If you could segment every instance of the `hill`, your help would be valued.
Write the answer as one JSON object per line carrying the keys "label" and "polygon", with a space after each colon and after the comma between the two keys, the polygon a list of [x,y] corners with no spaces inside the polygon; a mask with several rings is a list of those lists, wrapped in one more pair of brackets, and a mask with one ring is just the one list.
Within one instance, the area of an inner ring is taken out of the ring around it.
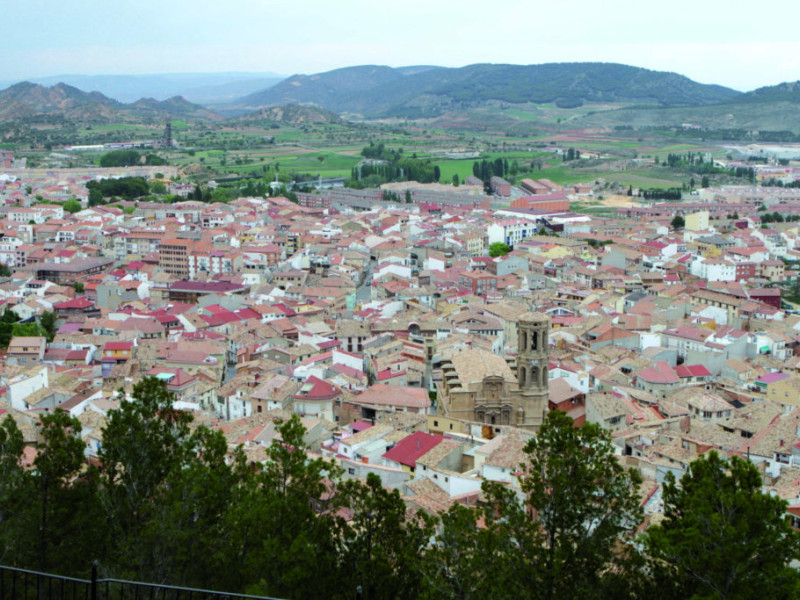
{"label": "hill", "polygon": [[249,95],[233,103],[237,107],[254,109],[271,106],[298,103],[312,103],[335,111],[341,97],[354,93],[360,93],[403,78],[403,71],[384,66],[368,65],[344,68],[313,75],[294,75],[272,87]]}
{"label": "hill", "polygon": [[635,128],[650,127],[678,127],[689,124],[711,130],[728,131],[732,130],[787,131],[800,136],[800,82],[791,82],[765,87],[739,95],[727,101],[711,105],[691,107],[658,108],[650,107],[631,107],[618,110],[599,112],[571,120],[570,127],[583,128],[601,126],[605,127],[630,126]]}
{"label": "hill", "polygon": [[260,121],[265,122],[292,125],[299,125],[305,123],[342,123],[343,121],[336,113],[314,106],[309,106],[294,104],[289,105],[269,107],[243,115],[235,119],[228,120],[233,123]]}
{"label": "hill", "polygon": [[[143,97],[151,97],[161,101],[176,96],[181,96],[194,103],[207,104],[228,102],[254,92],[266,89],[282,80],[286,76],[268,72],[259,73],[247,72],[223,72],[221,73],[180,73],[137,75],[62,75],[28,79],[29,82],[49,87],[59,83],[64,83],[80,89],[96,90],[108,97],[121,102],[132,102]],[[0,81],[0,89],[20,82],[14,80]]]}
{"label": "hill", "polygon": [[438,116],[448,111],[479,106],[494,101],[513,103],[554,103],[565,108],[598,102],[621,102],[667,106],[692,106],[723,102],[738,96],[739,92],[721,86],[700,84],[681,75],[610,63],[551,63],[538,65],[478,64],[460,68],[428,67],[408,67],[400,69],[377,66],[350,67],[313,75],[296,75],[267,90],[246,97],[234,104],[254,108],[288,103],[312,103],[340,113],[352,113],[370,117],[399,116],[411,117]]}
{"label": "hill", "polygon": [[173,118],[196,120],[212,120],[222,118],[214,113],[179,96],[160,101],[151,98],[139,100],[131,104],[125,104],[109,98],[99,92],[86,92],[63,83],[48,87],[28,82],[22,82],[0,91],[0,119],[12,120],[42,116],[58,116],[70,121],[90,123],[101,123],[113,121],[129,121],[152,118],[158,119]]}

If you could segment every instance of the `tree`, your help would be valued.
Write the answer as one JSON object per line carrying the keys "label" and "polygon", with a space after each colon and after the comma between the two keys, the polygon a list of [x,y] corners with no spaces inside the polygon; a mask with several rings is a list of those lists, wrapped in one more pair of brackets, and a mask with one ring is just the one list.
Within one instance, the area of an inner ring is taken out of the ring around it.
{"label": "tree", "polygon": [[63,204],[63,210],[72,214],[79,212],[82,208],[81,204],[76,198],[72,198],[68,200]]}
{"label": "tree", "polygon": [[27,476],[22,464],[22,457],[25,445],[23,436],[12,416],[8,413],[0,424],[0,525],[0,564],[15,564],[16,556],[15,548],[20,537],[17,528],[26,525],[25,521],[20,522],[22,509],[27,501],[25,494],[21,493],[22,483]]}
{"label": "tree", "polygon": [[762,481],[757,468],[750,461],[734,456],[728,462],[712,450],[708,456],[693,462],[678,484],[670,473],[663,490],[664,522],[649,529],[645,538],[646,546],[653,559],[653,571],[663,598],[743,599],[764,596],[766,589],[770,598],[796,598],[798,593],[798,573],[787,564],[800,556],[800,539],[787,520],[785,501],[762,490]]}
{"label": "tree", "polygon": [[7,348],[13,335],[14,325],[21,320],[18,315],[6,305],[1,317],[0,318],[0,348]]}
{"label": "tree", "polygon": [[34,461],[35,471],[35,486],[39,496],[40,515],[38,531],[39,568],[44,571],[50,570],[51,566],[48,555],[49,546],[55,542],[59,542],[61,552],[68,550],[71,554],[74,550],[62,534],[56,541],[53,531],[62,531],[66,521],[72,516],[70,508],[77,508],[66,501],[66,496],[71,495],[71,481],[81,468],[84,462],[84,444],[80,436],[82,428],[80,421],[58,407],[54,412],[42,415],[40,419],[40,432],[43,442],[38,445],[38,452]]}
{"label": "tree", "polygon": [[91,207],[100,205],[104,204],[104,198],[103,193],[98,187],[89,189],[88,201],[88,205]]}
{"label": "tree", "polygon": [[426,589],[423,598],[437,599],[450,598],[463,600],[496,597],[497,593],[492,582],[488,576],[486,557],[494,555],[494,542],[500,541],[494,530],[478,528],[478,520],[481,515],[480,511],[466,507],[458,503],[453,503],[449,510],[440,514],[439,532],[434,541],[425,553],[422,568]]}
{"label": "tree", "polygon": [[421,576],[422,552],[427,546],[433,533],[431,523],[421,516],[408,517],[405,504],[397,489],[388,491],[375,473],[369,473],[365,485],[356,480],[348,480],[342,484],[342,493],[346,499],[346,504],[352,513],[352,518],[340,537],[341,551],[340,567],[344,583],[343,591],[346,598],[351,590],[360,590],[359,596],[365,599],[382,598],[417,598],[423,589]]}
{"label": "tree", "polygon": [[454,174],[452,178],[452,182],[453,186],[458,187],[460,184],[460,179],[458,173]]}
{"label": "tree", "polygon": [[148,183],[150,193],[155,194],[164,194],[168,191],[164,182],[159,180],[153,180]]}
{"label": "tree", "polygon": [[104,442],[99,451],[101,463],[101,502],[111,529],[110,534],[118,546],[116,553],[121,560],[117,573],[157,580],[163,572],[158,561],[163,558],[160,553],[154,553],[151,546],[155,532],[149,530],[150,542],[143,539],[158,512],[154,510],[154,502],[171,472],[177,472],[187,461],[190,451],[189,445],[191,415],[173,408],[174,394],[168,391],[164,382],[152,377],[146,377],[133,386],[131,400],[122,402],[118,409],[111,411],[103,432]]}
{"label": "tree", "polygon": [[707,175],[703,175],[701,179],[701,187],[705,189],[709,187],[709,178]]}
{"label": "tree", "polygon": [[624,543],[632,540],[642,515],[637,490],[640,479],[636,471],[624,469],[615,456],[609,433],[596,424],[587,423],[577,428],[564,412],[554,411],[548,413],[537,435],[524,445],[526,459],[520,467],[519,483],[521,499],[514,490],[495,482],[484,484],[487,507],[483,514],[490,537],[483,541],[483,547],[492,549],[494,560],[480,573],[498,593],[492,597],[540,599],[630,597],[630,590],[638,580],[635,576],[638,557],[632,545]]}
{"label": "tree", "polygon": [[40,323],[42,330],[43,330],[48,342],[52,342],[55,336],[56,330],[56,326],[55,328],[57,317],[54,311],[44,311],[40,317]]}
{"label": "tree", "polygon": [[673,229],[681,229],[685,227],[685,221],[684,217],[680,215],[676,215],[671,221],[671,225]]}
{"label": "tree", "polygon": [[502,242],[495,242],[489,245],[489,257],[495,257],[502,256],[508,254],[511,250],[510,246]]}
{"label": "tree", "polygon": [[255,572],[263,579],[248,591],[260,595],[303,598],[327,598],[338,585],[337,560],[341,549],[337,542],[337,534],[345,525],[337,514],[342,505],[334,483],[341,478],[341,469],[322,458],[309,458],[303,438],[305,430],[297,414],[278,426],[278,434],[267,452],[268,459],[257,479],[259,485],[248,492],[249,496],[242,504],[242,513],[234,516],[235,538],[239,540],[232,563],[240,566],[243,578]]}
{"label": "tree", "polygon": [[37,337],[41,336],[46,337],[46,333],[40,325],[35,322],[18,322],[13,324],[12,331],[12,337]]}
{"label": "tree", "polygon": [[99,164],[103,167],[112,167],[131,166],[140,164],[142,157],[136,150],[116,150],[104,154],[100,159]]}
{"label": "tree", "polygon": [[77,281],[73,283],[73,288],[76,293],[80,294],[84,292],[84,284],[81,282]]}
{"label": "tree", "polygon": [[439,182],[441,177],[441,173],[439,165],[435,165],[434,168],[434,182]]}
{"label": "tree", "polygon": [[13,274],[12,273],[8,265],[4,263],[0,263],[0,277],[9,277]]}
{"label": "tree", "polygon": [[411,192],[408,188],[405,192],[405,202],[408,203],[412,203],[412,197]]}

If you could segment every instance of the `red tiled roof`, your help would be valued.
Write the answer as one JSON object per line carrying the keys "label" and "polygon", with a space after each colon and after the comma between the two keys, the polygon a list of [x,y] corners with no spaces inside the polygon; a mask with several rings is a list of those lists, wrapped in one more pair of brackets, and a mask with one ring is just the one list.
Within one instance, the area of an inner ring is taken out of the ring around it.
{"label": "red tiled roof", "polygon": [[104,350],[131,350],[133,346],[133,341],[108,341],[104,346]]}
{"label": "red tiled roof", "polygon": [[445,437],[441,435],[435,435],[417,431],[397,443],[394,447],[382,456],[387,459],[409,467],[415,467],[417,459],[425,454],[444,441]]}
{"label": "red tiled roof", "polygon": [[675,368],[678,377],[693,377],[710,376],[711,374],[706,367],[700,364],[696,364],[694,365],[682,365]]}
{"label": "red tiled roof", "polygon": [[305,393],[300,392],[296,393],[294,396],[295,399],[320,400],[331,399],[339,395],[339,391],[336,386],[320,379],[315,376],[311,376],[306,380],[306,384],[312,384],[312,388]]}
{"label": "red tiled roof", "polygon": [[84,296],[83,296],[66,301],[56,304],[52,307],[57,310],[62,309],[82,309],[92,307],[95,305]]}
{"label": "red tiled roof", "polygon": [[636,373],[636,376],[650,383],[678,383],[679,379],[672,367],[665,361],[657,361],[651,366],[644,369]]}

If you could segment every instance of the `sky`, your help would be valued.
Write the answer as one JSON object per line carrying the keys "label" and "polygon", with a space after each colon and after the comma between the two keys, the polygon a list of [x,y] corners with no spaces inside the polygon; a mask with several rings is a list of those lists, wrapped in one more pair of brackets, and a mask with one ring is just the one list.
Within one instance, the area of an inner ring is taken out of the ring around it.
{"label": "sky", "polygon": [[495,2],[467,0],[409,0],[390,2],[359,0],[157,0],[114,1],[105,0],[0,0],[3,33],[0,37],[0,81],[68,74],[88,75],[250,71],[284,74],[311,73],[364,64],[396,66],[427,64],[454,67],[476,63],[615,62],[681,74],[702,83],[715,83],[743,91],[800,79],[800,38],[796,24],[800,11],[798,0],[775,0],[761,5],[741,0],[675,0],[655,2],[640,0],[538,0]]}

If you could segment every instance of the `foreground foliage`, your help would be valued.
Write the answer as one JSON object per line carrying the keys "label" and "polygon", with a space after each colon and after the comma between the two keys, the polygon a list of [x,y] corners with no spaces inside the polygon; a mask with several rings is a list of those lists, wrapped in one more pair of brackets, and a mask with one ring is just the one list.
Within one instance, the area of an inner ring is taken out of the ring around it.
{"label": "foreground foliage", "polygon": [[679,485],[670,480],[664,491],[666,519],[640,540],[636,532],[642,517],[635,472],[624,469],[614,455],[608,433],[591,424],[576,428],[564,413],[550,413],[537,436],[528,442],[516,485],[485,484],[480,507],[456,505],[436,517],[409,512],[399,492],[385,489],[375,474],[365,480],[345,479],[338,465],[309,455],[303,441],[305,431],[296,415],[280,426],[264,465],[249,464],[241,448],[230,450],[221,432],[193,424],[190,414],[172,409],[173,397],[159,380],[148,378],[135,385],[131,399],[109,414],[97,466],[85,462],[80,422],[61,410],[40,417],[38,452],[31,468],[23,466],[24,438],[10,416],[0,423],[0,563],[84,577],[97,559],[103,576],[290,598],[716,598],[750,598],[768,583],[776,598],[790,598],[797,589],[797,575],[784,565],[798,554],[798,539],[784,519],[785,502],[763,495],[757,471],[744,460],[727,463],[714,454],[694,464]]}

